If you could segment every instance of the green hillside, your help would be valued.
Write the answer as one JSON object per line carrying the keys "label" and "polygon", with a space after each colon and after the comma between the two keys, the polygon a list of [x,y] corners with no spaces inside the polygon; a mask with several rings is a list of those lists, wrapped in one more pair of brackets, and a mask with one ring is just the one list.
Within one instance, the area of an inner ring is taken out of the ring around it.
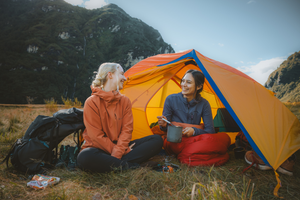
{"label": "green hillside", "polygon": [[90,86],[94,73],[102,62],[116,62],[121,64],[126,70],[142,59],[161,53],[174,53],[173,48],[163,40],[159,32],[140,20],[132,17],[116,5],[110,4],[99,9],[91,10],[71,5],[61,0],[2,0],[0,4],[1,29],[0,34],[0,92],[0,103],[27,103],[26,96],[34,98],[34,103],[43,103],[45,99],[54,98],[60,102],[62,96],[67,99],[76,97],[83,102],[90,94]]}

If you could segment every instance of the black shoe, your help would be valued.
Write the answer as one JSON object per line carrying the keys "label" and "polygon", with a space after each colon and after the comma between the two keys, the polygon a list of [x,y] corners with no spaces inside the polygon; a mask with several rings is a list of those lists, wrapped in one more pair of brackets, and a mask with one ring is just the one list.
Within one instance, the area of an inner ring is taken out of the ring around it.
{"label": "black shoe", "polygon": [[54,166],[59,168],[62,167],[66,167],[67,165],[67,164],[69,157],[69,153],[68,151],[70,147],[68,144],[67,146],[61,145],[60,149],[60,153],[59,158],[56,165]]}

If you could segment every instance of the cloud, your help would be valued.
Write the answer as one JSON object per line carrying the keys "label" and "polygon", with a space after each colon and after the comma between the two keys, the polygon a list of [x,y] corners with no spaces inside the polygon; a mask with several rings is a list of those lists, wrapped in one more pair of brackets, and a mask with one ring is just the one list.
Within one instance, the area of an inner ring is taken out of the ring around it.
{"label": "cloud", "polygon": [[246,3],[249,4],[256,2],[253,0],[251,0]]}
{"label": "cloud", "polygon": [[176,53],[180,53],[188,50],[188,49],[184,50],[180,50],[175,52]]}
{"label": "cloud", "polygon": [[88,0],[90,1],[85,1],[84,6],[86,7],[84,8],[91,9],[95,9],[100,8],[108,4],[105,0]]}
{"label": "cloud", "polygon": [[280,66],[281,63],[285,60],[286,60],[286,57],[276,57],[278,58],[274,58],[267,60],[260,61],[259,63],[255,65],[245,66],[238,67],[237,69],[241,71],[249,76],[261,84],[264,85],[268,78],[271,73]]}
{"label": "cloud", "polygon": [[217,44],[221,47],[225,46],[223,45],[225,44],[219,43]]}
{"label": "cloud", "polygon": [[81,5],[83,2],[83,0],[64,0],[64,1],[73,5]]}

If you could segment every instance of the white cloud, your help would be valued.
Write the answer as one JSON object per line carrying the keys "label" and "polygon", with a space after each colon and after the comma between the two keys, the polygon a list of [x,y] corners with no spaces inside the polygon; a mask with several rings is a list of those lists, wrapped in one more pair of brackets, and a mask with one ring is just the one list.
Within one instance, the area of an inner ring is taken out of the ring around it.
{"label": "white cloud", "polygon": [[85,1],[84,6],[86,7],[84,8],[91,9],[95,9],[100,8],[108,4],[105,0],[88,0],[90,1]]}
{"label": "white cloud", "polygon": [[225,46],[223,45],[225,44],[219,43],[217,44],[221,47]]}
{"label": "white cloud", "polygon": [[83,0],[64,0],[64,1],[73,5],[81,5],[83,2]]}
{"label": "white cloud", "polygon": [[251,0],[246,3],[248,4],[256,2],[253,0]]}
{"label": "white cloud", "polygon": [[276,57],[278,58],[274,58],[267,60],[260,61],[258,64],[249,66],[243,66],[236,68],[246,74],[261,84],[264,85],[268,78],[271,73],[280,66],[281,63],[285,60],[286,60],[286,57]]}

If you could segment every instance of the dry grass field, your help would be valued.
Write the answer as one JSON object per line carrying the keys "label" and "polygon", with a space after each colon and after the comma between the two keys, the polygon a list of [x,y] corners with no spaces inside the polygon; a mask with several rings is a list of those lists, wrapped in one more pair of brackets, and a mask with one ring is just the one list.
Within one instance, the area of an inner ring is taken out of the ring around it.
{"label": "dry grass field", "polygon": [[[78,169],[74,171],[70,171],[66,169],[57,169],[49,171],[48,175],[60,178],[60,182],[52,187],[48,187],[42,190],[35,190],[25,185],[30,181],[29,174],[21,173],[15,170],[11,165],[7,169],[5,164],[0,166],[0,199],[98,199],[128,199],[132,200],[153,199],[230,199],[277,199],[273,194],[273,190],[277,183],[276,178],[273,171],[260,171],[253,168],[249,169],[246,173],[242,173],[243,169],[248,166],[244,160],[239,160],[235,159],[232,151],[229,151],[230,159],[225,165],[218,167],[189,167],[180,163],[173,157],[169,157],[172,163],[180,165],[181,170],[174,173],[164,173],[158,172],[146,167],[132,170],[102,174],[93,174],[84,172]],[[38,115],[44,115],[51,116],[56,110],[64,107],[51,109],[43,105],[36,106],[34,105],[0,105],[0,158],[2,161],[17,138],[22,137],[30,124]],[[294,176],[290,177],[285,175],[280,175],[282,186],[279,190],[279,195],[287,199],[300,199],[300,159],[297,159],[294,169]],[[287,104],[285,105],[300,119],[300,103]],[[75,145],[71,134],[61,143],[66,144]],[[166,156],[155,156],[153,159],[163,164]],[[300,158],[299,150],[296,154],[297,158]]]}

